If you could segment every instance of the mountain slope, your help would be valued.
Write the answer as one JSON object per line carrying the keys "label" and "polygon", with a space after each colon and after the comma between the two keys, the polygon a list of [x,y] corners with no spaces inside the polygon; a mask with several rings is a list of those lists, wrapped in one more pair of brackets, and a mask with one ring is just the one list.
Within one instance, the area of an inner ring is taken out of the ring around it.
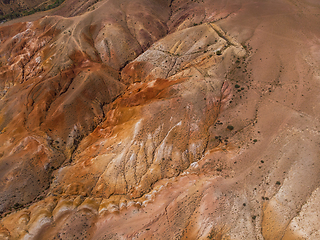
{"label": "mountain slope", "polygon": [[44,17],[32,22],[18,23],[0,28],[0,86],[1,90],[0,115],[0,193],[2,217],[0,234],[5,239],[240,239],[318,239],[318,217],[311,212],[318,212],[319,189],[319,112],[318,93],[319,5],[311,1],[216,1],[184,1],[110,0],[97,3],[87,13],[68,10],[73,1],[66,1],[57,11],[58,15]]}

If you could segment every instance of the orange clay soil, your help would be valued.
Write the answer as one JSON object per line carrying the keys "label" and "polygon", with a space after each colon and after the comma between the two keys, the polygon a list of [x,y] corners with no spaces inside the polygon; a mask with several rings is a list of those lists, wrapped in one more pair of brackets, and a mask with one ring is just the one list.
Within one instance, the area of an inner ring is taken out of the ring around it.
{"label": "orange clay soil", "polygon": [[59,8],[49,11],[47,16],[37,19],[37,15],[15,20],[0,27],[0,235],[1,239],[320,239],[319,203],[320,197],[319,127],[320,35],[320,4],[315,0],[216,1],[162,0],[115,0],[92,2],[66,0]]}

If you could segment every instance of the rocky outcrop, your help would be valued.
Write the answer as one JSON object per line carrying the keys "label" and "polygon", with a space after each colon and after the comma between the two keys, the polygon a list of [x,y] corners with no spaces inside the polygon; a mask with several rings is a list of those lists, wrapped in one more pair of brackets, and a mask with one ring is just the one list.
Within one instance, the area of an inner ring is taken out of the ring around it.
{"label": "rocky outcrop", "polygon": [[[72,1],[67,1],[58,10],[62,16],[47,16],[32,22],[18,23],[0,28],[0,154],[0,209],[2,216],[0,223],[0,236],[4,239],[224,239],[318,239],[318,218],[311,213],[317,210],[319,171],[317,147],[319,143],[317,90],[318,72],[318,24],[317,5],[306,3],[292,3],[267,0],[262,3],[249,0],[242,2],[182,1],[108,0],[70,12]],[[76,17],[64,18],[68,14]]]}

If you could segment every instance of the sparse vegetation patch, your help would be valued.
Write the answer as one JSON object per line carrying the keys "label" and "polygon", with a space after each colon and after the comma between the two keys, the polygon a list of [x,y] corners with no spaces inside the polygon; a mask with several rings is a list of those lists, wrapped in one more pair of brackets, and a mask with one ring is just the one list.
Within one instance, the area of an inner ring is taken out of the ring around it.
{"label": "sparse vegetation patch", "polygon": [[55,2],[49,5],[41,7],[34,8],[30,10],[26,10],[21,12],[21,9],[20,11],[16,11],[5,15],[0,17],[0,21],[6,21],[21,17],[31,15],[37,12],[46,11],[57,7],[63,3],[65,1],[63,0],[56,0]]}

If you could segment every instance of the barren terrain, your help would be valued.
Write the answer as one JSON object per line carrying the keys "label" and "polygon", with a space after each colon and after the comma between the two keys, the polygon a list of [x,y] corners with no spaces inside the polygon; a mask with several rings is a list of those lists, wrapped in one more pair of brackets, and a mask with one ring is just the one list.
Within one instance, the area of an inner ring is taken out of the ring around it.
{"label": "barren terrain", "polygon": [[0,239],[320,239],[319,201],[320,197],[319,126],[320,36],[320,4],[315,0],[237,0],[233,1],[221,0],[124,0],[80,1],[67,0],[55,9],[8,22],[0,26]]}

